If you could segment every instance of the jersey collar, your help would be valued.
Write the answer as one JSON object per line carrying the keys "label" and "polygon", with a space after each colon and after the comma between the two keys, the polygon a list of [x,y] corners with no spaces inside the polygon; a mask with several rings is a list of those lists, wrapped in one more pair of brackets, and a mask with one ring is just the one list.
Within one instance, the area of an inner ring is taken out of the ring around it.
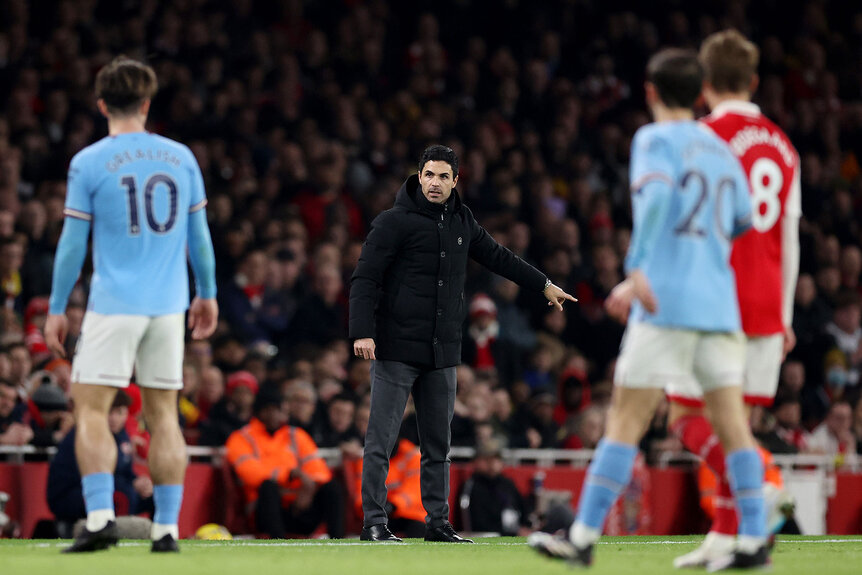
{"label": "jersey collar", "polygon": [[752,116],[758,116],[761,114],[759,106],[750,102],[739,100],[728,100],[720,103],[714,108],[711,115],[715,117],[719,117],[729,113]]}

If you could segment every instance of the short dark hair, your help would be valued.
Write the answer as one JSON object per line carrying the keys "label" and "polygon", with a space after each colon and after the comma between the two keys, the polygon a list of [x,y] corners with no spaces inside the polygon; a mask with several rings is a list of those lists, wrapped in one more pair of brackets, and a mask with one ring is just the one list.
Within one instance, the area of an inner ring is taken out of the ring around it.
{"label": "short dark hair", "polygon": [[457,177],[458,173],[458,158],[454,151],[449,147],[441,145],[433,145],[426,148],[422,153],[419,163],[419,172],[421,172],[427,162],[432,161],[443,161],[447,163],[451,166],[453,173],[453,177]]}
{"label": "short dark hair", "polygon": [[730,29],[710,35],[703,43],[699,55],[699,60],[703,68],[705,78],[718,93],[729,92],[743,92],[749,90],[752,80],[756,73],[759,61],[759,49],[737,30]]}
{"label": "short dark hair", "polygon": [[158,88],[158,84],[155,72],[150,66],[122,55],[115,58],[98,72],[95,83],[95,91],[97,98],[104,100],[110,112],[116,114],[131,114],[145,100],[152,99]]}
{"label": "short dark hair", "polygon": [[647,80],[655,86],[659,97],[664,104],[670,108],[692,108],[702,90],[703,73],[695,52],[690,50],[671,48],[660,51],[651,57],[647,66]]}

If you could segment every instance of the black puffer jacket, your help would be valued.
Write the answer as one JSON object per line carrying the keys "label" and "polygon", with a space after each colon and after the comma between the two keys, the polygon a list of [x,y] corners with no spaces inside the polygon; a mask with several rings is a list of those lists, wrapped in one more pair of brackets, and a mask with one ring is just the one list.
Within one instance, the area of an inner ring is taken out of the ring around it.
{"label": "black puffer jacket", "polygon": [[462,327],[466,311],[464,288],[468,256],[495,272],[540,295],[547,279],[543,274],[498,244],[476,221],[470,210],[461,202],[455,189],[445,205],[430,203],[421,192],[417,175],[409,177],[398,193],[394,207],[380,214],[373,222],[351,281],[349,331],[350,339],[375,338],[377,359],[399,361],[439,368],[460,364]]}

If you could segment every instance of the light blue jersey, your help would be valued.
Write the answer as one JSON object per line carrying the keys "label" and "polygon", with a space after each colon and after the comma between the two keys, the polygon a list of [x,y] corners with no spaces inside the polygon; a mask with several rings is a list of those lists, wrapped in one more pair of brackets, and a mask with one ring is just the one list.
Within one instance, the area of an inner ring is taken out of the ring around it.
{"label": "light blue jersey", "polygon": [[[182,313],[190,304],[186,247],[192,247],[192,261],[201,297],[215,297],[214,267],[211,263],[212,247],[203,210],[206,204],[204,185],[200,169],[189,148],[164,137],[144,132],[136,132],[107,137],[84,149],[73,158],[69,170],[65,213],[67,221],[60,243],[52,292],[51,313],[63,313],[69,292],[80,268],[75,266],[77,256],[61,258],[60,253],[73,244],[81,246],[73,220],[91,222],[94,271],[87,309],[103,314],[124,314],[154,316]],[[207,260],[207,265],[199,268],[195,261]],[[190,218],[193,222],[190,236]]]}
{"label": "light blue jersey", "polygon": [[649,315],[638,302],[633,305],[630,320],[662,326],[705,331],[737,331],[741,329],[734,275],[729,262],[732,239],[750,227],[751,211],[747,178],[738,160],[724,142],[706,127],[694,121],[677,121],[651,124],[640,129],[633,140],[630,169],[634,225],[629,252],[625,264],[627,272],[638,269],[647,276],[658,303],[658,312]]}

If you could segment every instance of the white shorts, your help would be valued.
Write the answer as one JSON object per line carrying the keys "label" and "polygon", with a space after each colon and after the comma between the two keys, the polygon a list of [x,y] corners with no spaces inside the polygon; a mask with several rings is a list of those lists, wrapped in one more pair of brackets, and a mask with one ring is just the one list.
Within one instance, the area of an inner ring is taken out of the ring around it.
{"label": "white shorts", "polygon": [[[757,405],[768,406],[772,405],[778,385],[783,354],[784,337],[782,333],[773,335],[745,337],[745,358],[743,390],[745,402],[750,405]],[[680,404],[695,407],[703,406],[703,392],[694,380],[676,382],[669,382],[666,390],[669,399]]]}
{"label": "white shorts", "polygon": [[729,333],[707,332],[662,327],[644,323],[630,324],[623,338],[621,350],[616,366],[614,384],[627,388],[645,388],[664,389],[669,383],[699,382],[699,389],[705,391],[742,384],[745,352],[744,337],[741,333]]}
{"label": "white shorts", "polygon": [[182,388],[182,369],[185,329],[183,313],[154,317],[131,315],[106,315],[88,311],[85,315],[72,366],[72,381],[84,384],[94,384],[122,388],[128,387],[134,369],[137,384],[143,387],[168,390],[178,390]]}

